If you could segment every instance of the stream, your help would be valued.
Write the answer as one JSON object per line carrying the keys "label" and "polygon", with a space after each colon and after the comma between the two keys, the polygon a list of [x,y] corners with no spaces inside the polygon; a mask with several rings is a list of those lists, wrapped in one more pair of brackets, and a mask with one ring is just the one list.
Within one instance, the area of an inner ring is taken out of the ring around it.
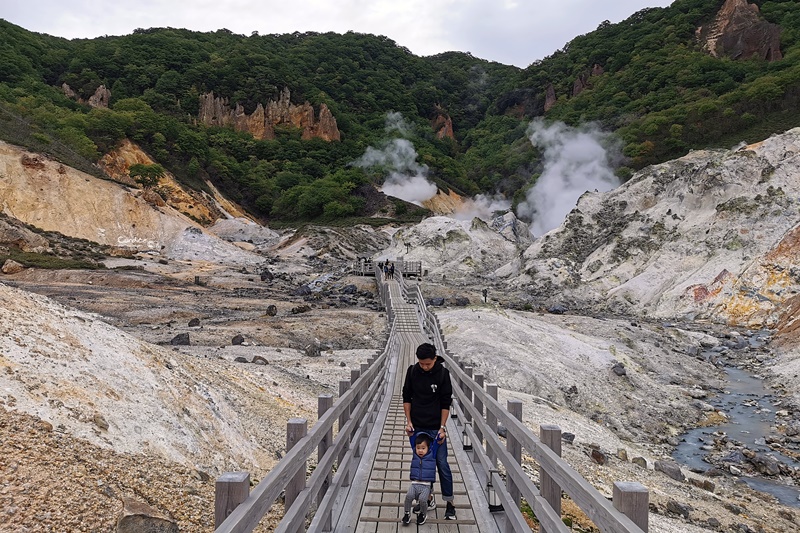
{"label": "stream", "polygon": [[[729,417],[726,423],[716,426],[697,428],[689,431],[681,436],[681,442],[672,455],[676,461],[690,468],[705,471],[713,466],[703,459],[710,452],[702,448],[713,444],[713,433],[718,432],[727,434],[730,440],[741,442],[749,449],[760,453],[771,454],[780,461],[794,467],[800,466],[799,462],[768,447],[763,437],[771,433],[771,428],[775,423],[774,404],[777,400],[764,386],[762,380],[752,376],[747,371],[732,367],[726,367],[728,382],[724,392],[709,400],[709,403]],[[773,495],[784,505],[800,507],[800,487],[786,485],[764,477],[751,477],[743,475],[738,478],[753,489]]]}

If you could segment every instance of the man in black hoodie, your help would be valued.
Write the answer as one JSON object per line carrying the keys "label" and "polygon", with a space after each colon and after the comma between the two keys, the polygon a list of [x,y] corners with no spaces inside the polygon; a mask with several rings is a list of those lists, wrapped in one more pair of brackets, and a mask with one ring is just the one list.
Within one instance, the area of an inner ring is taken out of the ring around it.
{"label": "man in black hoodie", "polygon": [[[408,367],[402,391],[403,403],[406,420],[406,431],[409,436],[420,431],[426,432],[439,443],[436,460],[442,496],[446,503],[445,519],[453,520],[457,517],[453,503],[453,482],[452,475],[447,459],[446,430],[445,425],[449,416],[452,399],[452,386],[449,372],[438,359],[435,346],[424,342],[415,350],[418,362]],[[436,508],[432,497],[429,501],[428,509]]]}

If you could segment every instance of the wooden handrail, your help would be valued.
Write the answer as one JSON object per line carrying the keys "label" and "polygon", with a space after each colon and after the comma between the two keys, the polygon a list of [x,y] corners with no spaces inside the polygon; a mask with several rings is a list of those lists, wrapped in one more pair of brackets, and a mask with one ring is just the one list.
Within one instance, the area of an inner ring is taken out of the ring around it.
{"label": "wooden handrail", "polygon": [[[447,352],[437,317],[425,305],[417,285],[419,307],[424,309],[429,334],[433,339],[439,353],[456,383],[462,384],[462,387],[452,387],[460,406],[477,424],[493,455],[501,459],[515,485],[519,488],[526,488],[526,499],[535,506],[541,504],[538,514],[547,511],[541,507],[546,506],[551,509],[544,499],[539,497],[539,492],[524,472],[516,470],[515,463],[498,441],[490,443],[489,435],[494,433],[485,422],[484,415],[479,412],[467,395],[467,389],[473,398],[482,403],[485,411],[506,427],[509,434],[513,435],[551,477],[556,484],[562,488],[603,532],[614,533],[642,533],[642,529],[627,516],[618,510],[566,462],[544,444],[520,421],[515,418],[470,377]],[[475,451],[486,453],[481,446],[473,446]]]}
{"label": "wooden handrail", "polygon": [[[558,509],[554,509],[497,436],[496,425],[500,421],[508,430],[508,442],[517,443],[535,458],[548,484],[547,497],[553,500],[563,489],[603,533],[641,533],[647,530],[647,504],[647,491],[638,483],[615,483],[613,505],[564,461],[496,400],[496,384],[486,384],[495,396],[484,390],[482,374],[478,383],[472,377],[471,367],[463,370],[457,356],[448,353],[437,316],[427,309],[419,284],[415,285],[411,298],[401,272],[395,272],[404,301],[415,300],[419,320],[452,375],[454,400],[452,420],[472,442],[473,463],[482,468],[487,480],[492,480],[496,492],[506,509],[506,527],[513,532],[527,527],[515,502],[519,494],[529,501],[545,533],[568,533]],[[330,515],[339,489],[349,484],[353,462],[359,459],[361,442],[374,420],[374,409],[384,401],[391,365],[389,361],[397,351],[397,325],[390,293],[381,272],[375,271],[379,294],[391,323],[390,334],[383,351],[377,359],[353,371],[349,388],[340,385],[340,398],[330,407],[329,398],[314,427],[292,447],[278,464],[215,531],[240,533],[253,531],[291,479],[305,475],[305,464],[312,453],[324,442],[317,467],[293,499],[276,531],[294,533],[303,527],[306,517],[316,501],[318,507],[311,529],[328,530],[332,523]],[[495,468],[497,459],[503,464],[507,475],[505,483]],[[557,439],[560,430],[554,426],[542,438]],[[338,421],[340,426],[336,438],[330,442],[333,425]],[[626,512],[637,518],[643,529],[627,516]],[[338,458],[337,472],[331,475]]]}
{"label": "wooden handrail", "polygon": [[[339,446],[344,444],[340,442],[339,444],[328,449],[323,457],[318,463],[316,468],[309,478],[305,489],[299,493],[293,505],[287,510],[276,531],[282,533],[292,533],[305,522],[305,518],[312,504],[317,498],[323,482],[332,470],[334,462],[339,453]],[[374,403],[378,390],[385,385],[385,380],[375,380],[365,397],[365,401],[360,402],[347,424],[351,427],[362,421],[368,410]],[[337,471],[338,475],[348,475],[350,465],[342,466]],[[360,424],[360,429],[366,428],[367,424]]]}
{"label": "wooden handrail", "polygon": [[[252,531],[272,506],[284,488],[303,466],[307,459],[327,436],[334,424],[346,410],[353,412],[348,423],[338,433],[325,457],[335,457],[344,448],[345,439],[354,429],[356,425],[365,426],[364,414],[373,395],[384,379],[378,379],[379,374],[384,378],[389,367],[388,362],[394,343],[392,333],[382,353],[374,362],[338,400],[334,405],[321,416],[308,434],[298,442],[252,491],[247,499],[237,506],[215,531],[215,533],[243,533]],[[320,486],[307,487],[301,493],[309,492],[317,495],[322,483],[327,478],[327,474],[314,479]],[[382,295],[385,302],[388,295],[384,288]],[[328,473],[333,467],[331,458]],[[376,273],[376,278],[380,278],[380,274]],[[354,416],[357,412],[361,416]]]}
{"label": "wooden handrail", "polygon": [[[611,532],[642,533],[641,529],[629,518],[615,509],[611,503],[604,497],[567,463],[535,437],[525,425],[514,417],[482,389],[478,389],[472,380],[466,380],[467,376],[457,365],[448,364],[448,370],[458,376],[459,381],[466,384],[483,403],[485,409],[493,411],[492,413],[550,475],[555,481],[603,532]],[[478,418],[477,410],[470,402],[465,402],[466,396],[458,388],[453,389],[460,402],[460,407],[472,413],[473,419]],[[506,458],[503,462],[508,470],[510,462],[504,449],[498,449],[493,447],[492,451],[501,459]],[[513,479],[518,485],[523,480]],[[483,438],[487,440],[489,435],[485,433]],[[448,357],[444,356],[446,362]]]}

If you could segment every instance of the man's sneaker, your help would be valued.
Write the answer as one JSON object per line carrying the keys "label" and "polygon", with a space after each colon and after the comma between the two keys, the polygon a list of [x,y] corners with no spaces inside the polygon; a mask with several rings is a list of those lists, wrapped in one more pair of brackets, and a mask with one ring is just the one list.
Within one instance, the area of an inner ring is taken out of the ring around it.
{"label": "man's sneaker", "polygon": [[[436,508],[436,504],[435,499],[432,498],[428,500],[428,511],[432,510]],[[420,506],[421,505],[417,504],[413,507],[413,513],[418,514],[420,510]]]}
{"label": "man's sneaker", "polygon": [[407,525],[410,524],[410,513],[405,513],[402,519],[402,521],[403,525]]}
{"label": "man's sneaker", "polygon": [[451,501],[450,503],[449,500],[446,505],[445,517],[445,520],[455,520],[456,518],[456,511],[454,506]]}
{"label": "man's sneaker", "polygon": [[416,520],[417,525],[421,525],[425,523],[426,521],[426,514],[428,513],[419,513],[417,517],[417,522]]}

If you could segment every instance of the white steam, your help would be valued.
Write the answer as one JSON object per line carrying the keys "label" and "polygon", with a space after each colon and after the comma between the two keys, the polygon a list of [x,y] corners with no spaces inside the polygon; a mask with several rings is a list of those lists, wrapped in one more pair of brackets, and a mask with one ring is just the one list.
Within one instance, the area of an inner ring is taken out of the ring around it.
{"label": "white steam", "polygon": [[527,195],[527,199],[518,205],[518,214],[532,218],[531,231],[534,236],[540,236],[561,224],[569,212],[575,207],[580,196],[591,189],[603,192],[616,188],[620,183],[613,171],[612,164],[619,150],[608,133],[603,132],[593,126],[574,128],[560,122],[547,126],[542,119],[536,119],[529,126],[528,133],[531,143],[543,150],[544,170]]}
{"label": "white steam", "polygon": [[[381,189],[383,193],[420,206],[426,201],[437,195],[438,187],[428,179],[429,168],[425,165],[417,162],[418,155],[411,141],[404,138],[395,138],[385,142],[378,148],[368,147],[363,156],[353,163],[357,167],[367,168],[376,167],[383,169],[387,174]],[[477,217],[489,222],[496,212],[510,209],[510,202],[501,196],[495,197],[479,195],[474,198],[465,200],[451,216],[459,220],[470,220]],[[413,134],[414,125],[407,122],[400,112],[390,112],[386,114],[385,130],[387,134],[401,137]]]}
{"label": "white steam", "polygon": [[485,221],[489,222],[495,217],[495,213],[499,211],[507,211],[511,207],[511,202],[504,197],[500,196],[491,197],[480,194],[471,199],[467,199],[452,215],[456,220],[471,220],[474,218],[479,218]]}
{"label": "white steam", "polygon": [[[385,144],[380,150],[369,146],[363,156],[354,163],[357,167],[372,167],[376,166],[385,167],[388,173],[382,188],[382,193],[419,205],[436,195],[437,187],[427,179],[428,166],[417,163],[417,154],[412,143],[406,139],[393,139]],[[387,129],[390,119],[387,115]]]}
{"label": "white steam", "polygon": [[405,137],[413,133],[413,124],[409,124],[404,118],[400,112],[388,112],[385,121],[385,129],[386,133],[391,133],[396,132]]}
{"label": "white steam", "polygon": [[[353,164],[360,167],[384,167],[387,172],[387,176],[382,187],[382,193],[419,205],[437,194],[437,186],[427,179],[428,167],[417,163],[417,154],[412,143],[408,140],[403,138],[396,138],[385,143],[381,149],[368,147],[362,157]],[[413,124],[408,124],[400,112],[387,112],[385,123],[385,133],[406,136],[413,133]]]}

